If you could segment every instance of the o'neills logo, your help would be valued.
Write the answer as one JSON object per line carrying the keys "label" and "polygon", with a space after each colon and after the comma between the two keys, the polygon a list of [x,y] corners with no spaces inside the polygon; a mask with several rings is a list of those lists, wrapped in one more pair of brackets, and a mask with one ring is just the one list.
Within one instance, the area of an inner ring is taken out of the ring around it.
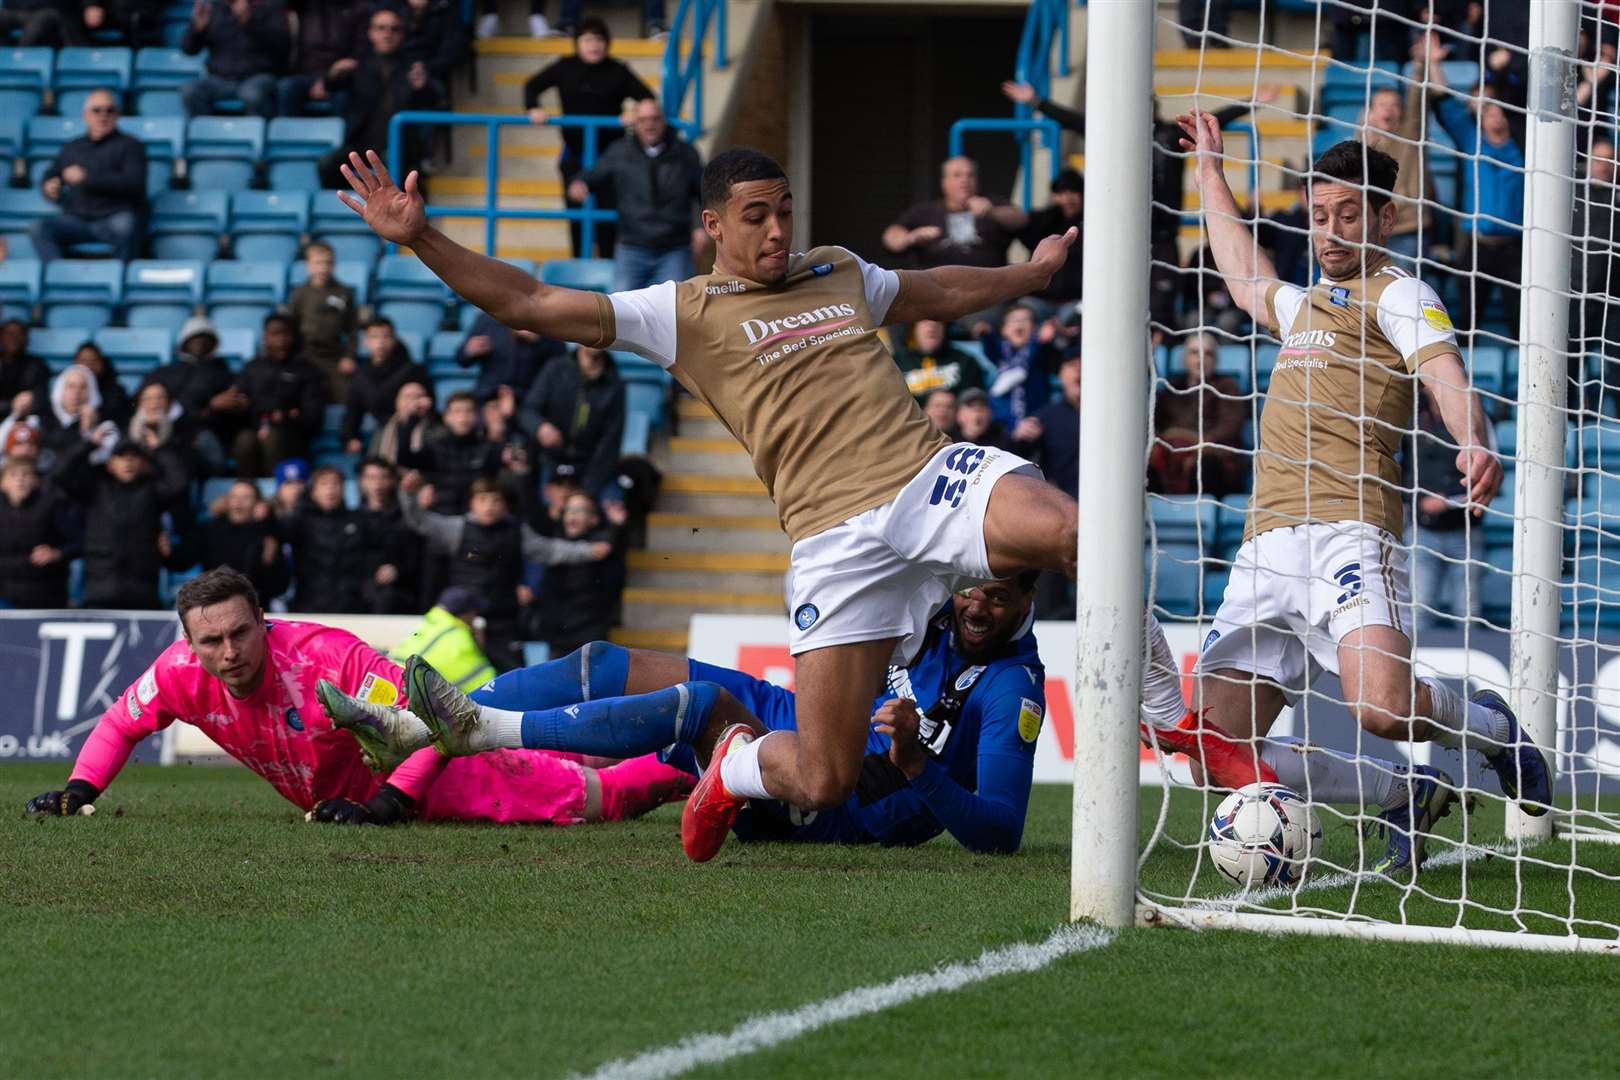
{"label": "o'neills logo", "polygon": [[733,280],[705,286],[705,294],[710,295],[720,295],[742,293],[746,291],[748,287],[742,282]]}
{"label": "o'neills logo", "polygon": [[764,346],[786,339],[827,332],[847,325],[857,317],[856,309],[850,304],[843,303],[829,305],[779,319],[746,319],[739,324],[751,346]]}

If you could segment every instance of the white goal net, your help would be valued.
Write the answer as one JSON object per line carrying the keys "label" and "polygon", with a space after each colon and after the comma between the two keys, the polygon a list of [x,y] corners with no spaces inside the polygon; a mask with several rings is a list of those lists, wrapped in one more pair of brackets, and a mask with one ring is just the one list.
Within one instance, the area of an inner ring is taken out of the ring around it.
{"label": "white goal net", "polygon": [[[1133,386],[1098,376],[1092,322],[1117,317],[1092,291],[1091,261],[1114,250],[1087,230],[1087,361],[1083,423],[1080,721],[1096,739],[1120,740],[1125,724],[1086,717],[1087,629],[1102,611],[1086,599],[1087,560],[1118,567],[1089,502],[1110,437],[1093,393],[1145,394],[1147,491],[1141,548],[1148,609],[1162,622],[1191,715],[1181,723],[1232,734],[1238,771],[1202,778],[1169,738],[1141,748],[1133,913],[1138,922],[1449,940],[1537,948],[1620,948],[1620,276],[1620,198],[1616,170],[1619,10],[1599,1],[1271,0],[1228,14],[1225,0],[1156,4],[1151,79],[1155,108],[1148,292],[1150,375]],[[1244,770],[1299,792],[1321,829],[1303,867],[1264,830],[1216,813]],[[1112,220],[1135,210],[1098,166],[1110,122],[1087,100],[1088,216]],[[1131,41],[1107,3],[1090,7],[1088,88],[1100,55],[1129,81]],[[1076,914],[1104,917],[1080,814],[1106,812],[1096,792],[1076,792]],[[1221,135],[1188,149],[1172,125],[1199,111]],[[1221,871],[1239,846],[1264,855],[1245,887]],[[1533,742],[1550,770],[1550,806],[1537,804]],[[1101,773],[1081,762],[1077,783],[1098,783]]]}

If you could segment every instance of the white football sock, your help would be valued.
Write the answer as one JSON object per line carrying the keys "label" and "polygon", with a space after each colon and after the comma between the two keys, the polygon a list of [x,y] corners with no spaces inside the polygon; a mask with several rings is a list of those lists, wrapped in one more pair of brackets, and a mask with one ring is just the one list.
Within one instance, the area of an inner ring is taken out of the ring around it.
{"label": "white football sock", "polygon": [[396,713],[396,722],[399,726],[402,742],[412,749],[420,749],[431,744],[431,734],[428,728],[414,713],[404,708],[397,708]]}
{"label": "white football sock", "polygon": [[1158,620],[1149,611],[1145,620],[1145,640],[1143,656],[1141,718],[1148,726],[1162,730],[1176,727],[1188,712],[1181,689],[1181,672]]}
{"label": "white football sock", "polygon": [[1451,748],[1462,748],[1464,734],[1477,737],[1470,748],[1486,755],[1494,754],[1508,739],[1507,719],[1497,711],[1474,702],[1466,701],[1446,684],[1435,679],[1421,677],[1417,680],[1428,688],[1431,702],[1429,719],[1436,732],[1434,741]]}
{"label": "white football sock", "polygon": [[1397,772],[1403,767],[1392,761],[1366,757],[1353,758],[1319,747],[1307,747],[1303,740],[1296,737],[1268,737],[1263,740],[1260,756],[1277,774],[1279,782],[1316,802],[1367,805],[1384,805],[1392,796]]}
{"label": "white football sock", "polygon": [[720,762],[721,781],[729,793],[739,798],[773,798],[764,785],[758,749],[768,735],[757,738],[749,737],[739,737],[730,743],[730,748]]}
{"label": "white football sock", "polygon": [[478,729],[469,734],[468,745],[479,752],[503,748],[520,749],[524,747],[522,735],[522,722],[525,714],[521,711],[506,710],[485,706],[479,706],[480,722]]}

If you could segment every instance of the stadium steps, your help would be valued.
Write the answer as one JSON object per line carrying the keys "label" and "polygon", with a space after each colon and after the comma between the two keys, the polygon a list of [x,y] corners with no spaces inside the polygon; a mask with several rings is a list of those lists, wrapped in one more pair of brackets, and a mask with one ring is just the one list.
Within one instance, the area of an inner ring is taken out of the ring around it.
{"label": "stadium steps", "polygon": [[609,637],[612,642],[630,648],[638,648],[680,653],[686,653],[689,636],[687,628],[673,629],[637,629],[625,627],[617,627],[611,631]]}
{"label": "stadium steps", "polygon": [[654,511],[647,518],[647,549],[663,551],[752,551],[787,550],[790,544],[774,515],[744,515],[689,513]]}
{"label": "stadium steps", "polygon": [[672,437],[668,445],[669,467],[678,474],[701,474],[713,476],[755,476],[752,463],[743,447],[727,434],[721,437],[711,437],[684,435]]}
{"label": "stadium steps", "polygon": [[750,592],[701,589],[686,590],[631,586],[625,589],[623,596],[623,619],[626,624],[642,630],[682,630],[689,626],[692,613],[698,610],[707,613],[761,615],[781,614],[785,609],[782,590]]}

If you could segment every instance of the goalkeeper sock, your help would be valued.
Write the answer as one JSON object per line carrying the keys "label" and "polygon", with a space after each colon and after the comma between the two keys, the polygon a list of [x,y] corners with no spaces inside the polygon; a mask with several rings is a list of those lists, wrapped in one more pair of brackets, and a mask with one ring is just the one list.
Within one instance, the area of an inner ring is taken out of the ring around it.
{"label": "goalkeeper sock", "polygon": [[1479,740],[1490,740],[1489,744],[1477,740],[1471,748],[1488,756],[1497,752],[1507,741],[1509,732],[1506,718],[1496,711],[1478,703],[1465,700],[1448,685],[1436,679],[1421,677],[1417,680],[1428,688],[1431,705],[1429,720],[1435,741],[1446,747],[1462,749],[1465,734]]}
{"label": "goalkeeper sock", "polygon": [[603,641],[594,641],[563,657],[503,674],[486,687],[468,695],[478,704],[511,711],[558,708],[582,702],[622,696],[625,691],[629,659],[628,649]]}
{"label": "goalkeeper sock", "polygon": [[1382,806],[1391,798],[1396,774],[1402,768],[1394,762],[1364,757],[1351,758],[1320,747],[1309,747],[1302,739],[1295,737],[1268,737],[1263,741],[1260,758],[1275,771],[1278,781],[1316,802]]}
{"label": "goalkeeper sock", "polygon": [[586,701],[560,708],[525,711],[521,714],[486,708],[482,718],[493,736],[499,728],[497,745],[572,752],[616,758],[631,758],[655,752],[677,742],[690,743],[703,733],[721,688],[712,682],[687,682],[646,694]]}
{"label": "goalkeeper sock", "polygon": [[1146,617],[1142,678],[1142,695],[1141,714],[1142,722],[1154,728],[1162,730],[1175,727],[1187,712],[1181,688],[1181,673],[1159,622],[1150,612]]}

